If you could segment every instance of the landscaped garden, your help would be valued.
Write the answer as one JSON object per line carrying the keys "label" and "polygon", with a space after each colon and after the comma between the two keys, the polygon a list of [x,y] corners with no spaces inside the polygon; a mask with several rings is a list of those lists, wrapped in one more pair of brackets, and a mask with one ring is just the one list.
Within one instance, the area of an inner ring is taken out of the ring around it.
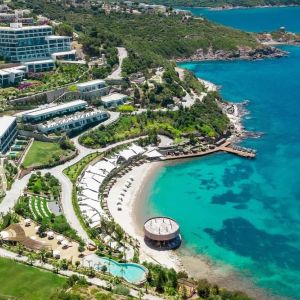
{"label": "landscaped garden", "polygon": [[61,143],[34,141],[29,150],[22,164],[24,168],[38,167],[45,166],[52,166],[60,163],[58,162],[66,160],[70,157],[75,154],[75,149],[74,145],[70,143],[66,146],[61,144]]}
{"label": "landscaped garden", "polygon": [[228,128],[229,121],[226,115],[224,115],[215,100],[219,95],[216,93],[209,93],[202,101],[198,101],[190,108],[180,109],[176,111],[164,111],[154,112],[149,110],[144,113],[133,115],[126,115],[121,117],[116,123],[106,127],[101,126],[84,134],[79,138],[79,142],[84,145],[92,148],[103,147],[108,144],[138,136],[156,132],[160,132],[170,136],[175,139],[180,137],[185,134],[191,134],[198,133],[204,136],[212,138],[221,136]]}
{"label": "landscaped garden", "polygon": [[66,278],[62,277],[50,272],[43,271],[39,269],[24,265],[25,264],[18,263],[10,259],[0,258],[0,283],[0,297],[4,299],[12,299],[9,297],[14,297],[18,299],[31,300],[51,299],[52,295],[58,292],[57,291],[62,289],[67,280]]}
{"label": "landscaped garden", "polygon": [[59,65],[55,71],[43,73],[34,73],[28,75],[28,79],[24,82],[20,83],[17,87],[12,87],[4,88],[0,89],[0,107],[5,108],[6,104],[6,100],[17,98],[47,91],[81,80],[84,81],[88,79],[87,67],[84,65],[65,65],[61,64],[63,65]]}
{"label": "landscaped garden", "polygon": [[36,195],[40,195],[44,197],[48,197],[49,199],[58,200],[60,195],[60,184],[57,178],[50,174],[51,173],[46,173],[43,177],[40,172],[35,173],[37,174],[32,174],[29,180],[27,187],[28,192],[32,193]]}
{"label": "landscaped garden", "polygon": [[45,198],[37,196],[31,196],[29,200],[29,206],[32,213],[35,217],[36,220],[41,219],[50,219],[52,215],[52,211],[51,213],[48,206],[48,200]]}

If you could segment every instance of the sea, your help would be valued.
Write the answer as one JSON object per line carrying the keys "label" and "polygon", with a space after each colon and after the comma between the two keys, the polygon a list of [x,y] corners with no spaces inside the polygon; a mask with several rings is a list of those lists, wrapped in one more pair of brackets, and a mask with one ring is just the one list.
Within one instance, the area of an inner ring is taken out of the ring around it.
{"label": "sea", "polygon": [[[199,77],[213,82],[219,86],[224,99],[233,102],[249,101],[247,108],[249,112],[243,122],[246,129],[262,133],[262,137],[243,141],[243,145],[257,150],[257,158],[253,160],[244,159],[230,154],[218,154],[163,166],[155,175],[145,202],[144,217],[163,215],[176,219],[180,224],[183,241],[180,251],[194,256],[205,257],[213,266],[229,268],[258,287],[283,298],[300,299],[300,46],[282,46],[289,53],[288,57],[253,61],[224,61],[181,63],[180,66],[192,71]],[[288,8],[261,8],[214,11],[192,8],[193,15],[203,16],[222,24],[247,31],[277,30],[281,25],[292,31],[300,33],[300,7],[290,7]]]}

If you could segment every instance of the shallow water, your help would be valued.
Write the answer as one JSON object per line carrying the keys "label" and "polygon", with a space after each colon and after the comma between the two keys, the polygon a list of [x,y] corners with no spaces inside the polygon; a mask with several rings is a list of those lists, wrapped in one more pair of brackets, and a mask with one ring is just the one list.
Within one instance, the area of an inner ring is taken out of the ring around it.
{"label": "shallow water", "polygon": [[244,122],[247,129],[265,132],[261,138],[246,140],[244,144],[258,150],[258,157],[254,160],[248,160],[227,154],[219,154],[164,167],[157,173],[145,209],[145,216],[165,215],[175,218],[180,224],[184,242],[183,248],[206,256],[219,265],[229,265],[260,287],[270,289],[273,293],[299,299],[300,281],[300,181],[299,177],[300,163],[300,135],[299,131],[300,101],[300,47],[283,47],[291,53],[288,58],[254,61],[185,63],[180,65],[193,71],[196,75],[222,86],[222,95],[229,100],[234,101],[251,100],[248,108],[252,114]]}

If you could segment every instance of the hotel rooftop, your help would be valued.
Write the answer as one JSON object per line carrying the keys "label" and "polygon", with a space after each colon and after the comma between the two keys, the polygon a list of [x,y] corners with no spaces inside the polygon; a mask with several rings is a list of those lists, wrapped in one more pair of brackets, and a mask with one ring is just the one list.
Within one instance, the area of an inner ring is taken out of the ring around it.
{"label": "hotel rooftop", "polygon": [[88,105],[86,101],[82,100],[77,100],[69,102],[60,104],[51,105],[47,105],[41,108],[36,109],[22,113],[17,116],[21,115],[24,121],[28,121],[29,122],[33,121],[35,122],[59,116],[66,114],[73,113],[80,110],[85,109]]}

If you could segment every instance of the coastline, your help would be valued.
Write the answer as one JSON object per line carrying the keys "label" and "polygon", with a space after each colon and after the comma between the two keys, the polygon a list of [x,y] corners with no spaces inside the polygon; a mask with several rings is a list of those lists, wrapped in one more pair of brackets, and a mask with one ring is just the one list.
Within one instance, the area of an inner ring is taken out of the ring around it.
{"label": "coastline", "polygon": [[[245,292],[250,296],[256,299],[264,300],[281,299],[281,298],[269,294],[264,290],[258,287],[247,277],[237,273],[232,267],[213,262],[207,256],[196,253],[184,247],[184,240],[182,245],[178,250],[160,251],[156,249],[149,248],[144,242],[143,233],[143,225],[145,221],[145,211],[144,206],[156,175],[159,170],[165,166],[174,164],[174,162],[151,162],[135,167],[129,172],[122,177],[118,178],[109,195],[108,206],[114,220],[117,223],[129,234],[138,240],[140,244],[140,256],[141,262],[145,261],[159,264],[165,267],[174,269],[177,271],[186,271],[191,276],[197,278],[205,278],[210,282],[231,290],[240,290]],[[122,210],[118,212],[116,202],[125,184],[131,176],[134,180],[131,187],[127,191],[122,204]],[[181,163],[187,160],[183,160],[175,163]]]}
{"label": "coastline", "polygon": [[[177,271],[182,270],[182,265],[178,257],[174,251],[161,251],[149,248],[144,242],[143,227],[144,220],[142,208],[145,200],[145,198],[155,174],[164,164],[163,162],[153,162],[149,163],[146,163],[140,166],[136,166],[129,172],[120,178],[117,178],[117,181],[110,191],[107,203],[111,214],[115,222],[119,224],[123,229],[127,233],[138,240],[140,244],[140,257],[142,261],[157,263],[168,268],[173,268]],[[119,211],[116,204],[121,193],[130,177],[134,179],[130,188],[128,188],[123,199],[121,212]]]}
{"label": "coastline", "polygon": [[266,5],[248,6],[238,6],[216,7],[191,7],[193,8],[202,9],[206,9],[214,11],[232,10],[239,9],[255,9],[274,8],[281,8],[296,7],[300,7],[300,5],[296,5],[292,4],[290,5]]}

